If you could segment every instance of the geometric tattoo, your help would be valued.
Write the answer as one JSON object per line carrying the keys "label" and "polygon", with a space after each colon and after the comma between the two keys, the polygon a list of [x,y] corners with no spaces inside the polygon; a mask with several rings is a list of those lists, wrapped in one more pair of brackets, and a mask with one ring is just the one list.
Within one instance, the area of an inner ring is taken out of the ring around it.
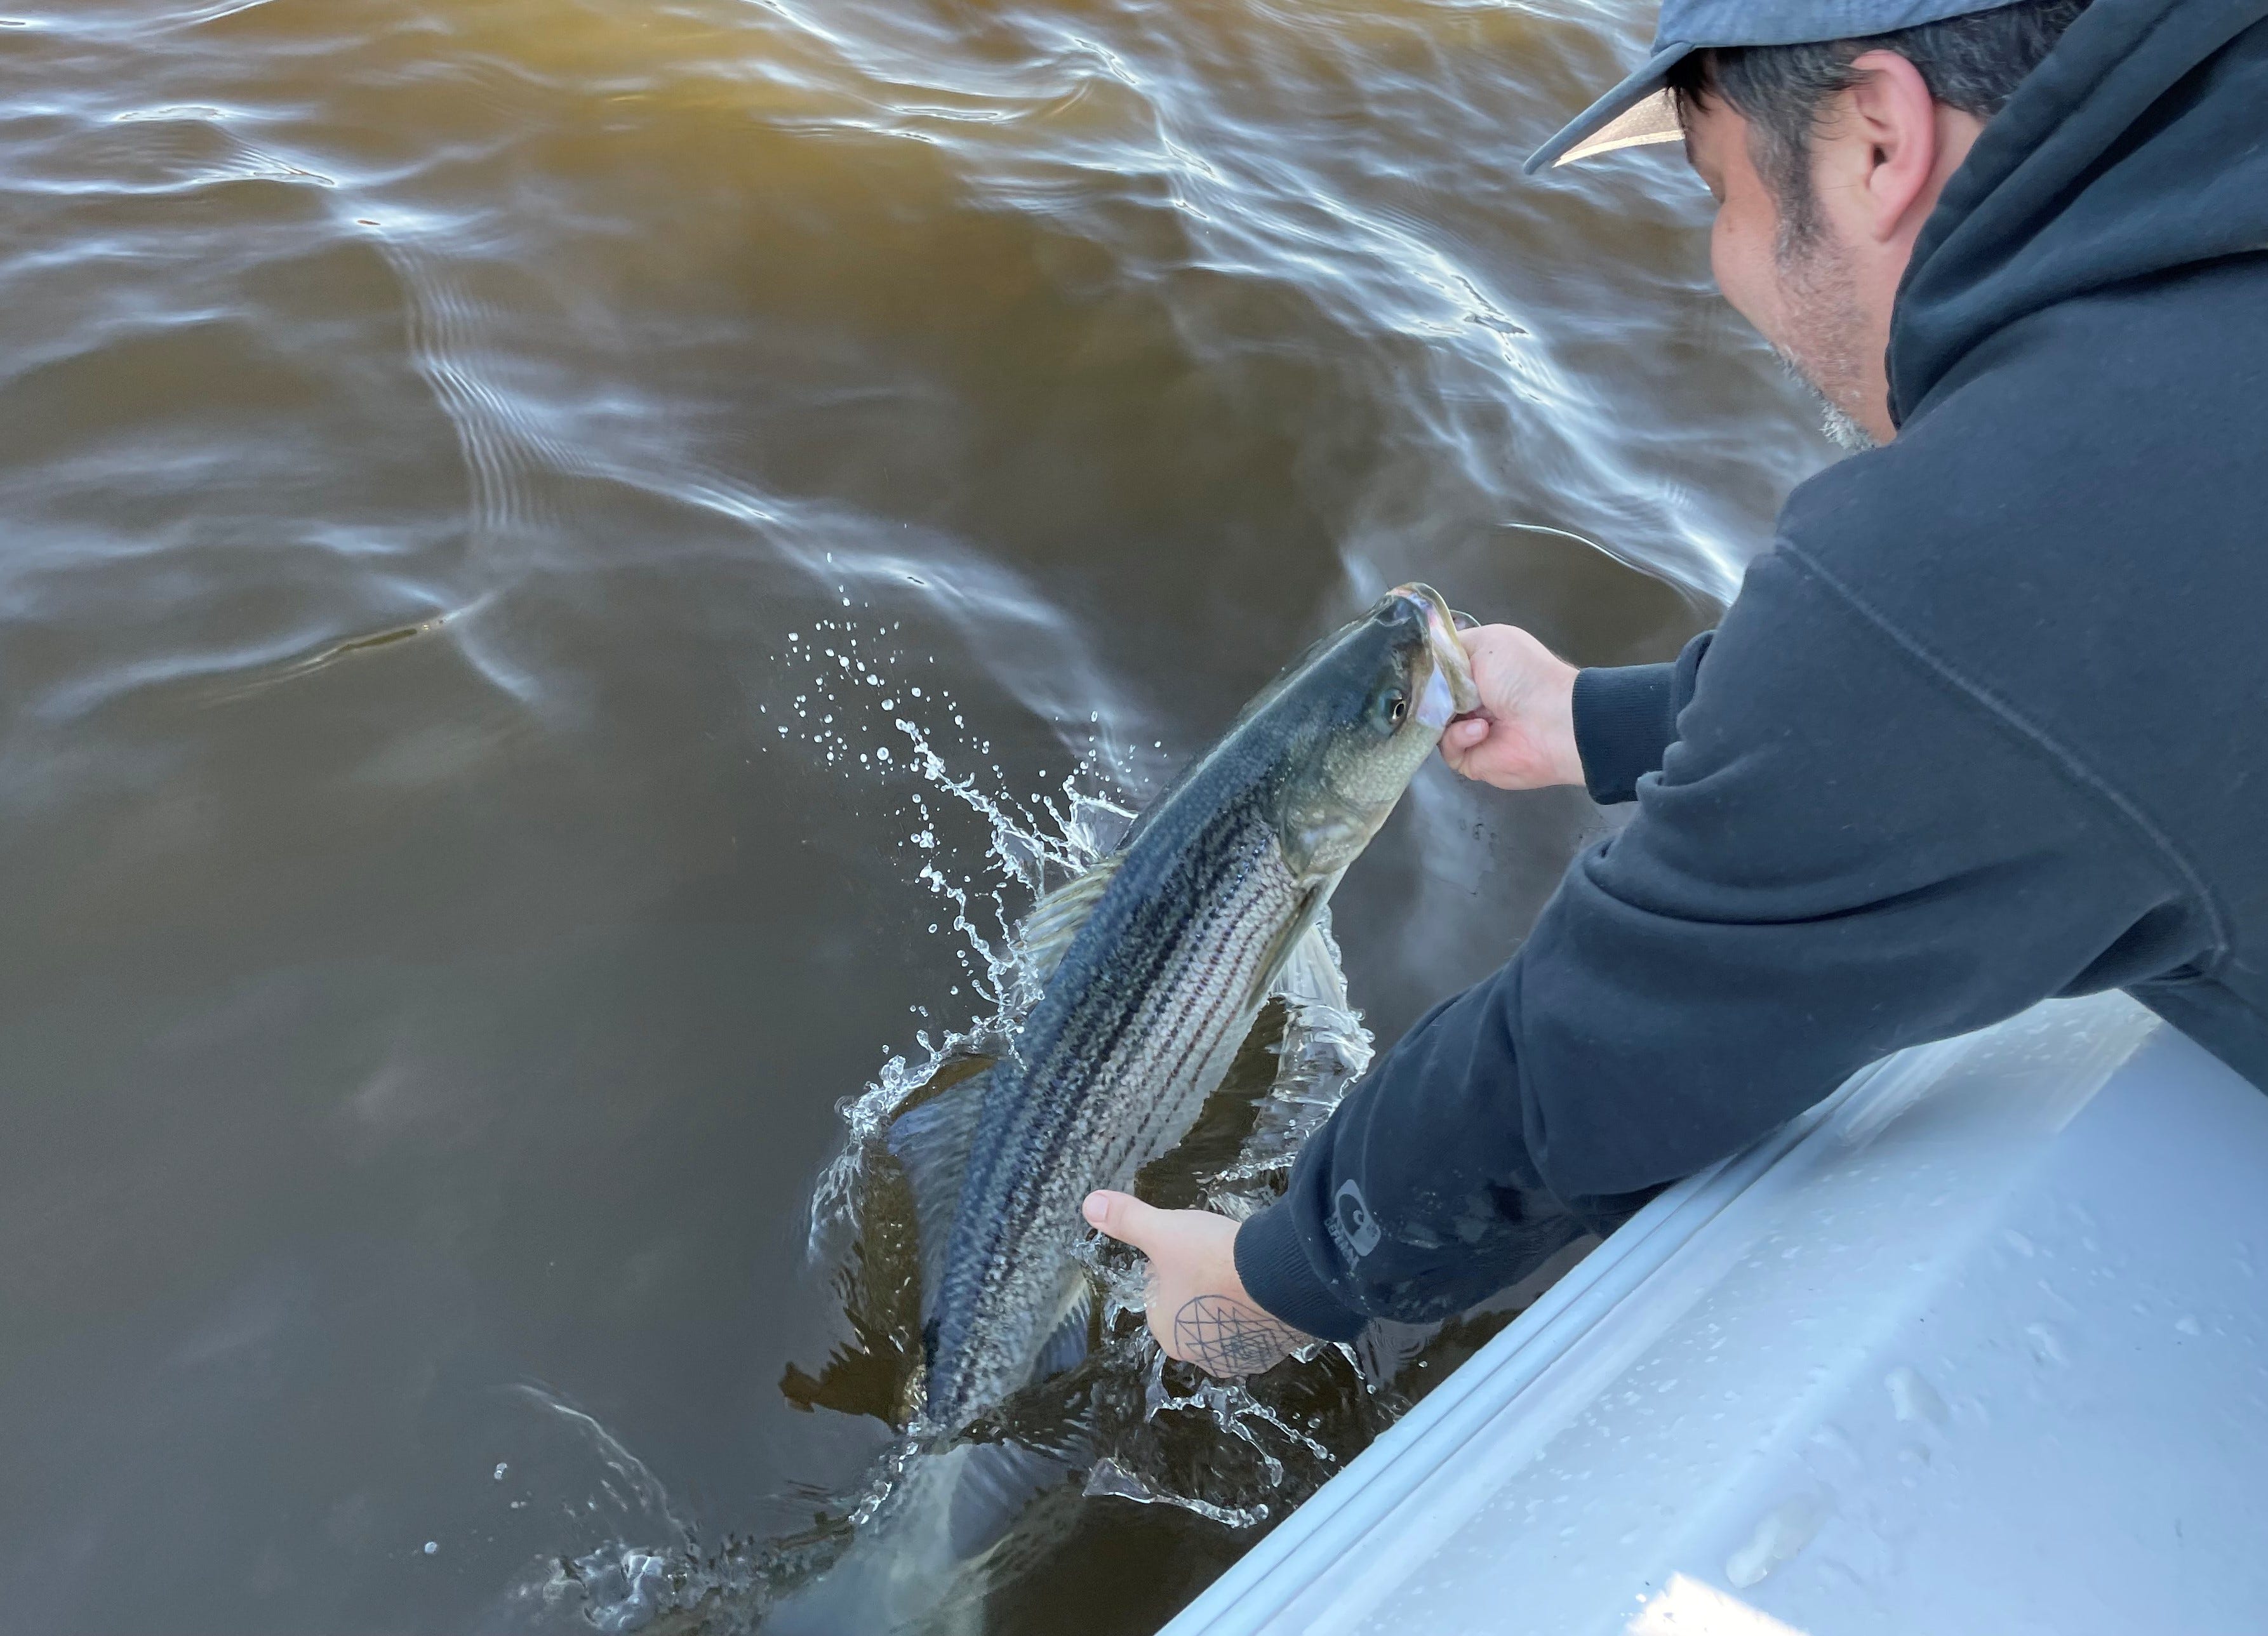
{"label": "geometric tattoo", "polygon": [[1264,1313],[1223,1295],[1204,1295],[1188,1301],[1174,1316],[1174,1331],[1180,1353],[1215,1377],[1243,1376],[1266,1370],[1310,1338]]}

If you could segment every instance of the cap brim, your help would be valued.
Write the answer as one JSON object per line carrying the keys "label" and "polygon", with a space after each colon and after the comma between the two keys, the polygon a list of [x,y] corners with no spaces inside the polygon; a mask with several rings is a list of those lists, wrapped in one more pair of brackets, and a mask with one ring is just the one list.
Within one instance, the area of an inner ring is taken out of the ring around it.
{"label": "cap brim", "polygon": [[1543,144],[1525,162],[1524,173],[1533,174],[1548,166],[1570,163],[1618,149],[1681,139],[1683,132],[1673,96],[1664,89],[1668,73],[1696,48],[1678,42],[1663,48]]}
{"label": "cap brim", "polygon": [[1551,162],[1555,168],[1624,148],[1683,141],[1684,133],[1675,95],[1666,88],[1653,93],[1589,136],[1580,141]]}

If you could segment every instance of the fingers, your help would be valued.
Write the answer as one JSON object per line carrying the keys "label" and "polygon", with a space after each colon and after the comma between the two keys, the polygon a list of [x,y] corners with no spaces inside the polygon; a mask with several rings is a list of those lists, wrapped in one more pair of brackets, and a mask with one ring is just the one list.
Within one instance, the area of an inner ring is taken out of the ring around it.
{"label": "fingers", "polygon": [[1126,1193],[1100,1190],[1089,1195],[1083,1204],[1083,1214],[1088,1222],[1107,1235],[1148,1252],[1149,1230],[1161,1212]]}
{"label": "fingers", "polygon": [[1476,715],[1458,719],[1451,722],[1445,730],[1440,742],[1440,753],[1451,769],[1462,771],[1469,755],[1486,741],[1491,730],[1491,722],[1484,717]]}
{"label": "fingers", "polygon": [[1475,686],[1486,708],[1495,714],[1517,716],[1533,696],[1542,677],[1567,667],[1530,633],[1510,625],[1491,625],[1465,634]]}
{"label": "fingers", "polygon": [[1492,783],[1491,763],[1501,757],[1491,747],[1499,744],[1503,737],[1494,719],[1483,715],[1473,715],[1453,721],[1440,741],[1440,751],[1447,766],[1464,777]]}

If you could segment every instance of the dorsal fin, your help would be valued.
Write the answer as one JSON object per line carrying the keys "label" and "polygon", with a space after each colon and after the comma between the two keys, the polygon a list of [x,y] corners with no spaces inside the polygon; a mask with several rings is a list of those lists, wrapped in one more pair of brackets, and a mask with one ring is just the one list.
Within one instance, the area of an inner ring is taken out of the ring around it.
{"label": "dorsal fin", "polygon": [[1119,869],[1124,855],[1120,853],[1103,859],[1084,873],[1038,900],[1018,928],[1014,939],[1016,952],[1035,984],[1043,987],[1050,980]]}
{"label": "dorsal fin", "polygon": [[922,1282],[922,1312],[929,1315],[941,1286],[951,1232],[992,1071],[990,1066],[917,1102],[896,1116],[885,1136],[886,1146],[904,1170],[913,1198]]}

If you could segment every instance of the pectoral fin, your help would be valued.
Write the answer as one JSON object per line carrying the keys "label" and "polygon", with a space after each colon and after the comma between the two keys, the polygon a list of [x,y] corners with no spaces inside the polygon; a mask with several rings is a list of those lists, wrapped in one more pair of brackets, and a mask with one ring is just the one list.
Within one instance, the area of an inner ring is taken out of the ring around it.
{"label": "pectoral fin", "polygon": [[968,1561],[1000,1541],[1038,1494],[1068,1479],[1079,1468],[1063,1457],[1011,1441],[972,1445],[965,1453],[952,1493],[947,1527],[949,1543],[955,1560]]}
{"label": "pectoral fin", "polygon": [[1271,991],[1298,1004],[1320,1004],[1344,1010],[1349,1006],[1344,976],[1330,930],[1328,907],[1319,907],[1299,938],[1293,942],[1275,978]]}
{"label": "pectoral fin", "polygon": [[1039,1349],[1028,1379],[1035,1383],[1073,1367],[1086,1358],[1091,1347],[1094,1295],[1094,1286],[1082,1267],[1071,1267],[1058,1309],[1061,1316]]}
{"label": "pectoral fin", "polygon": [[1313,933],[1341,876],[1335,874],[1306,889],[1291,917],[1278,932],[1259,971],[1248,1004],[1256,1010],[1270,993],[1277,991],[1305,940]]}

